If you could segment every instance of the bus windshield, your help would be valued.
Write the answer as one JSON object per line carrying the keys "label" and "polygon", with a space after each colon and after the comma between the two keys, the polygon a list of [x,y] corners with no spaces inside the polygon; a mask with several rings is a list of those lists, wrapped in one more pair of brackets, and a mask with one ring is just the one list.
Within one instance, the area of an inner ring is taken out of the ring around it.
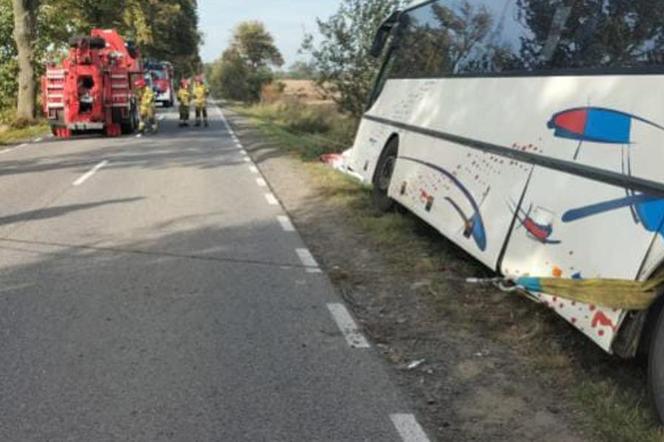
{"label": "bus windshield", "polygon": [[546,75],[555,72],[577,74],[584,70],[606,73],[636,68],[652,68],[662,64],[664,49],[664,0],[629,0],[564,1],[521,0],[440,0],[427,3],[406,11],[401,17],[397,38],[397,49],[393,51],[388,74],[390,78],[423,78],[457,76],[514,75]]}

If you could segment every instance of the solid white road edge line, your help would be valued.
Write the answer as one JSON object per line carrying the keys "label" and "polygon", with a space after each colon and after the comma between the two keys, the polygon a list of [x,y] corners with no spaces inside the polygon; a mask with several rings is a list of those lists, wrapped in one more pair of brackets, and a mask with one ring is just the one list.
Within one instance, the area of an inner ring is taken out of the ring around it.
{"label": "solid white road edge line", "polygon": [[36,138],[33,142],[36,143],[41,143],[39,142],[43,141],[43,138],[39,137],[40,138]]}
{"label": "solid white road edge line", "polygon": [[74,186],[80,186],[97,172],[108,164],[108,160],[105,160],[98,164],[89,171],[83,175],[75,181],[73,183]]}
{"label": "solid white road edge line", "polygon": [[257,178],[256,181],[258,186],[261,187],[267,187],[267,185],[266,181],[262,178]]}
{"label": "solid white road edge line", "polygon": [[269,204],[274,206],[279,205],[279,203],[275,196],[271,193],[264,194],[266,199]]}
{"label": "solid white road edge line", "polygon": [[289,232],[295,232],[295,227],[287,216],[278,216],[277,219],[284,231]]}
{"label": "solid white road edge line", "polygon": [[414,415],[410,414],[391,414],[390,418],[401,437],[404,442],[429,442],[429,439],[422,428],[417,421]]}
{"label": "solid white road edge line", "polygon": [[354,320],[344,305],[339,303],[331,303],[326,305],[338,327],[344,336],[348,344],[352,348],[356,348],[363,349],[370,348],[370,345],[364,336],[360,332]]}
{"label": "solid white road edge line", "polygon": [[17,146],[5,149],[1,151],[0,150],[0,154],[5,154],[13,151],[19,149],[23,148],[28,146],[28,145],[24,143]]}

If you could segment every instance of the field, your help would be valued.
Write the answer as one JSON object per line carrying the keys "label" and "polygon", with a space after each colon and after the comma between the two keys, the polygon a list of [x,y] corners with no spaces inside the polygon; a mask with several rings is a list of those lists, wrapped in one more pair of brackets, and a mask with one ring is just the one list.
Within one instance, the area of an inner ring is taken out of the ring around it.
{"label": "field", "polygon": [[320,90],[312,80],[296,80],[287,79],[279,81],[285,85],[283,96],[286,99],[296,99],[311,104],[323,104],[331,102]]}

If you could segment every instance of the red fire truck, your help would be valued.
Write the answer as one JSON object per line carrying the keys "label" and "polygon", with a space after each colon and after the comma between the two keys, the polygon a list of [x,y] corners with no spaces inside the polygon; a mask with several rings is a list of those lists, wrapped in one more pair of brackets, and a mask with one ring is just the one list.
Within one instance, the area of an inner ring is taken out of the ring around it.
{"label": "red fire truck", "polygon": [[175,99],[175,95],[173,83],[174,71],[173,66],[170,62],[149,60],[145,62],[144,69],[151,79],[152,85],[156,92],[156,102],[161,103],[163,107],[169,108],[173,106]]}
{"label": "red fire truck", "polygon": [[135,131],[139,122],[137,98],[134,89],[134,81],[143,75],[139,51],[132,42],[127,42],[114,30],[93,29],[90,36],[72,38],[67,58],[59,65],[49,64],[42,79],[42,96],[43,110],[55,136],[66,138],[75,133],[90,131],[100,131],[109,136],[117,136]]}

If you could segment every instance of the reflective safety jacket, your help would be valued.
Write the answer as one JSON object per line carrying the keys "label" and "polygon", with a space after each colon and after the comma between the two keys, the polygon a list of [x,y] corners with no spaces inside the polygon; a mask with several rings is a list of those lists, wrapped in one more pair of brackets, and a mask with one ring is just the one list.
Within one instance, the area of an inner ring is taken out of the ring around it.
{"label": "reflective safety jacket", "polygon": [[153,90],[149,87],[145,87],[141,92],[140,97],[140,111],[141,115],[145,116],[149,116],[154,113],[155,99],[155,95]]}
{"label": "reflective safety jacket", "polygon": [[191,102],[191,94],[187,88],[180,88],[177,94],[178,102],[179,100],[180,105],[187,106],[189,106]]}
{"label": "reflective safety jacket", "polygon": [[198,107],[205,107],[207,103],[208,89],[204,84],[200,83],[201,84],[195,84],[193,88],[193,94],[195,105]]}

